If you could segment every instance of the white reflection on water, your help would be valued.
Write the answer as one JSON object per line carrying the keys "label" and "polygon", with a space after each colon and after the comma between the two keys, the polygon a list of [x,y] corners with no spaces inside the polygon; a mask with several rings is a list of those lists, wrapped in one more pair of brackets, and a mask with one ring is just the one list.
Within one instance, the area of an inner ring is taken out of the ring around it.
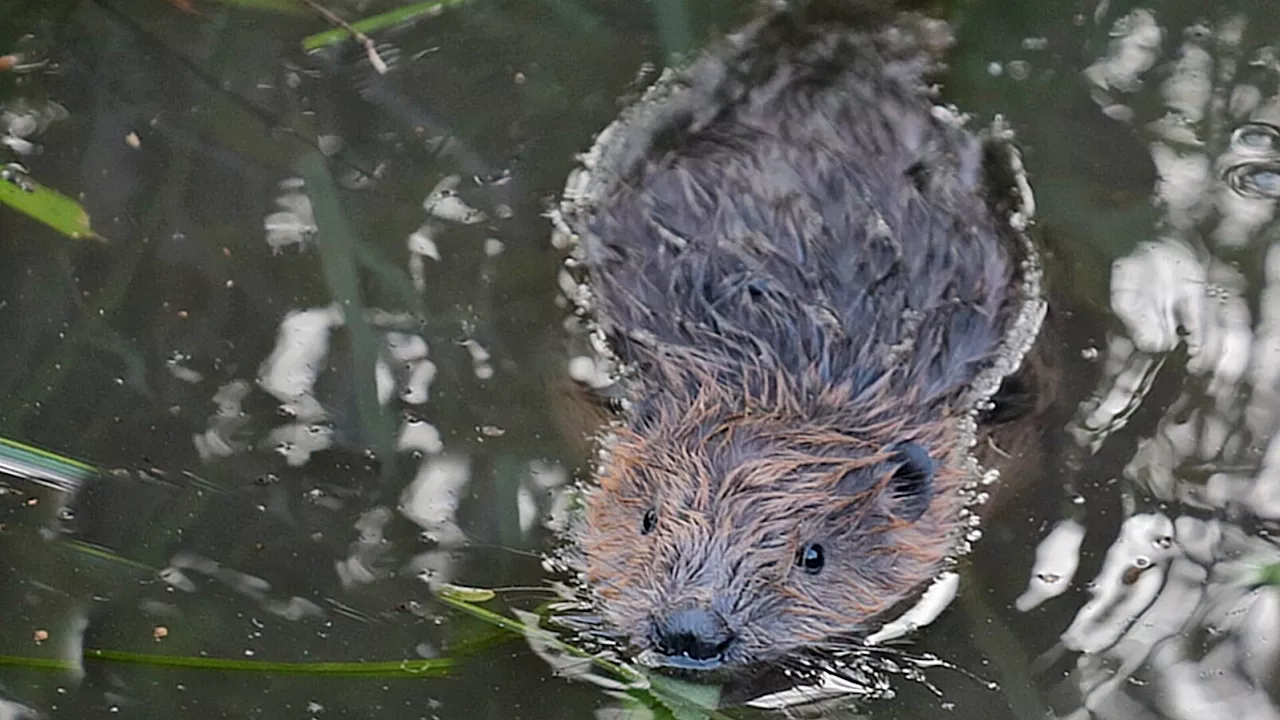
{"label": "white reflection on water", "polygon": [[[475,458],[460,448],[447,448],[441,432],[427,417],[439,369],[423,329],[423,319],[407,313],[365,308],[364,319],[374,331],[377,355],[373,369],[377,401],[382,407],[402,411],[394,447],[397,452],[410,454],[416,467],[394,506],[376,505],[364,509],[354,523],[354,537],[332,566],[339,582],[348,588],[380,582],[398,574],[416,575],[431,584],[454,580],[471,541],[458,519],[459,506],[470,491]],[[274,399],[279,420],[262,432],[263,418],[249,415],[255,385],[242,378],[223,383],[213,399],[216,410],[193,440],[203,460],[211,462],[260,449],[276,452],[292,467],[306,467],[321,450],[366,452],[358,427],[351,433],[353,371],[345,347],[355,340],[347,332],[342,308],[335,304],[291,310],[280,321],[274,348],[258,369],[255,387]],[[448,234],[452,228],[485,222],[490,217],[510,217],[509,209],[488,213],[470,206],[459,194],[460,177],[452,174],[439,181],[422,202],[428,220],[409,236],[405,263],[417,291],[426,292],[430,279],[426,260],[440,261],[442,250],[459,246]],[[569,512],[568,471],[558,463],[536,460],[521,466],[513,492],[519,530],[527,536],[543,528],[562,529]],[[267,242],[275,250],[310,242],[317,231],[306,186],[295,178],[280,182],[279,211],[264,218]],[[435,344],[438,351],[463,353],[477,379],[490,380],[496,373],[490,350],[471,336],[461,341]],[[391,524],[399,515],[419,527],[421,548],[414,546],[406,559],[391,538]],[[348,503],[317,486],[305,494],[307,504],[339,511]],[[491,238],[484,244],[485,263],[502,254],[502,242]],[[190,582],[188,575],[175,568],[173,582]]]}
{"label": "white reflection on water", "polygon": [[[1071,426],[1070,434],[1087,455],[1097,451],[1136,411],[1169,354],[1182,350],[1186,357],[1184,386],[1150,435],[1139,441],[1125,469],[1124,521],[1089,589],[1091,596],[1062,635],[1062,646],[1079,654],[1066,685],[1079,702],[1067,718],[1280,718],[1280,710],[1266,690],[1274,680],[1280,629],[1280,601],[1272,588],[1257,586],[1261,567],[1280,562],[1280,545],[1251,527],[1280,518],[1280,443],[1277,439],[1280,379],[1280,251],[1272,244],[1280,147],[1280,101],[1275,47],[1248,47],[1249,22],[1241,15],[1187,28],[1160,28],[1155,11],[1135,10],[1115,24],[1108,53],[1085,72],[1095,98],[1108,116],[1140,122],[1159,176],[1154,198],[1163,215],[1153,237],[1113,264],[1111,306],[1124,331],[1108,339],[1102,385]],[[1042,542],[1031,582],[1017,605],[1024,612],[1064,592],[1077,565],[1083,527],[1066,520]]]}
{"label": "white reflection on water", "polygon": [[1074,519],[1066,519],[1056,524],[1054,528],[1037,547],[1036,557],[1027,588],[1014,603],[1017,609],[1025,612],[1051,598],[1056,597],[1068,590],[1079,563],[1079,551],[1085,535],[1085,527]]}
{"label": "white reflection on water", "polygon": [[291,245],[303,246],[314,238],[317,228],[310,197],[306,194],[302,180],[298,178],[290,178],[279,183],[280,193],[275,200],[280,210],[264,218],[264,228],[266,232],[266,241],[274,253],[279,253]]}
{"label": "white reflection on water", "polygon": [[416,556],[408,565],[408,569],[429,584],[451,581],[455,576],[456,553],[466,544],[468,538],[458,524],[456,514],[463,494],[471,479],[471,469],[468,457],[446,455],[426,459],[420,466],[414,479],[401,494],[399,508],[402,515],[423,529],[424,538],[431,542],[432,548]]}

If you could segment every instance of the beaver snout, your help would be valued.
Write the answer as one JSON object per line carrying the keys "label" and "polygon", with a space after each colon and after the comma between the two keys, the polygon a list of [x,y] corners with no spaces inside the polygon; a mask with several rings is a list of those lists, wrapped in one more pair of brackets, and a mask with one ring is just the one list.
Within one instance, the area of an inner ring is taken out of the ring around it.
{"label": "beaver snout", "polygon": [[661,661],[664,666],[690,670],[711,670],[720,667],[736,636],[721,617],[712,611],[698,607],[684,607],[671,612],[654,620],[653,644],[662,656]]}

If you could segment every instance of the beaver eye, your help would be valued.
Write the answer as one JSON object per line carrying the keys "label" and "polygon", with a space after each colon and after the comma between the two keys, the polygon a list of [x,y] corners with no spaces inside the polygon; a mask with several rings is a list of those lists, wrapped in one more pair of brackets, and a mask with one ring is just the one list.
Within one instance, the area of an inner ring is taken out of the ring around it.
{"label": "beaver eye", "polygon": [[821,571],[825,561],[823,549],[822,545],[817,543],[810,543],[803,546],[797,554],[796,560],[796,564],[802,567],[807,574],[816,574]]}
{"label": "beaver eye", "polygon": [[645,535],[649,534],[655,529],[657,522],[657,516],[654,510],[651,509],[646,511],[643,517],[641,531]]}

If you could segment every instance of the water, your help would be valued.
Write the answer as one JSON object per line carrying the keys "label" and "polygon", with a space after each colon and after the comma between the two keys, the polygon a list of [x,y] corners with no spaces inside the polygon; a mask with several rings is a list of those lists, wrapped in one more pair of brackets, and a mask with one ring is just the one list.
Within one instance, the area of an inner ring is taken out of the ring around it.
{"label": "water", "polygon": [[[394,72],[378,77],[357,46],[306,57],[298,43],[327,26],[311,16],[202,2],[195,16],[158,1],[0,2],[0,48],[49,65],[0,76],[9,140],[0,155],[23,164],[36,180],[82,200],[105,242],[72,241],[0,207],[0,434],[95,464],[96,480],[0,475],[0,717],[582,717],[619,704],[595,685],[559,678],[525,643],[436,604],[422,579],[510,589],[487,607],[532,609],[547,598],[541,561],[557,486],[581,474],[589,455],[582,423],[560,403],[566,357],[554,252],[542,210],[643,67],[744,16],[736,3],[477,0],[378,39]],[[947,80],[948,97],[983,121],[1001,112],[1018,131],[1036,191],[1050,283],[1061,414],[1045,432],[1043,462],[1004,479],[951,609],[903,649],[936,655],[964,671],[930,668],[926,685],[895,677],[896,697],[826,714],[876,717],[1085,718],[1275,717],[1277,596],[1250,583],[1279,556],[1273,541],[1278,366],[1275,225],[1280,24],[1264,2],[1077,3],[982,0],[952,9],[960,39]],[[303,663],[465,658],[446,678],[324,676],[80,659],[83,648],[175,657]],[[15,658],[71,661],[61,669],[8,663]],[[392,5],[335,6],[356,18]],[[343,216],[352,232],[325,235]],[[106,554],[60,542],[74,536]]]}

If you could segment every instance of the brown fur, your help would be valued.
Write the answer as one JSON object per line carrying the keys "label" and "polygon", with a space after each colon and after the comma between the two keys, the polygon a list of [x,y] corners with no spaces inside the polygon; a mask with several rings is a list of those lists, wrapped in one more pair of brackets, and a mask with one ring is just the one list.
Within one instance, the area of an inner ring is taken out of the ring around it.
{"label": "brown fur", "polygon": [[[595,491],[588,496],[585,544],[588,582],[603,599],[607,621],[643,640],[653,607],[693,603],[747,610],[734,629],[741,642],[734,657],[755,662],[830,643],[834,637],[856,631],[861,620],[878,616],[935,575],[956,542],[955,534],[964,505],[953,422],[935,421],[917,425],[899,413],[901,399],[882,395],[874,399],[884,412],[870,412],[866,425],[850,425],[840,408],[847,400],[836,388],[808,408],[779,382],[777,394],[743,403],[735,388],[724,388],[704,376],[701,393],[688,406],[664,406],[648,434],[619,428]],[[912,523],[895,520],[886,488],[890,475],[885,438],[912,438],[945,460],[935,478],[936,498],[923,517]],[[809,578],[794,562],[802,538],[823,537],[830,548],[829,575]],[[635,520],[653,506],[663,529],[650,542],[638,541]],[[873,481],[851,493],[840,492],[841,480],[851,473],[871,473]],[[720,573],[719,563],[742,563],[727,588],[705,576]],[[694,546],[709,562],[688,564],[681,557]]]}
{"label": "brown fur", "polygon": [[630,122],[592,162],[599,187],[566,206],[563,228],[577,241],[572,267],[587,282],[578,302],[622,367],[623,408],[607,437],[576,540],[582,571],[606,626],[650,664],[693,670],[731,670],[790,658],[802,652],[844,648],[944,569],[969,527],[975,470],[967,421],[979,400],[970,389],[1026,350],[1005,345],[1011,328],[1043,305],[1022,283],[1021,236],[1007,221],[1019,204],[1006,188],[988,185],[989,147],[934,111],[921,79],[931,62],[921,45],[934,28],[918,18],[873,32],[855,30],[823,14],[815,25],[783,12],[752,25],[729,49],[696,65],[662,103],[633,109]]}

